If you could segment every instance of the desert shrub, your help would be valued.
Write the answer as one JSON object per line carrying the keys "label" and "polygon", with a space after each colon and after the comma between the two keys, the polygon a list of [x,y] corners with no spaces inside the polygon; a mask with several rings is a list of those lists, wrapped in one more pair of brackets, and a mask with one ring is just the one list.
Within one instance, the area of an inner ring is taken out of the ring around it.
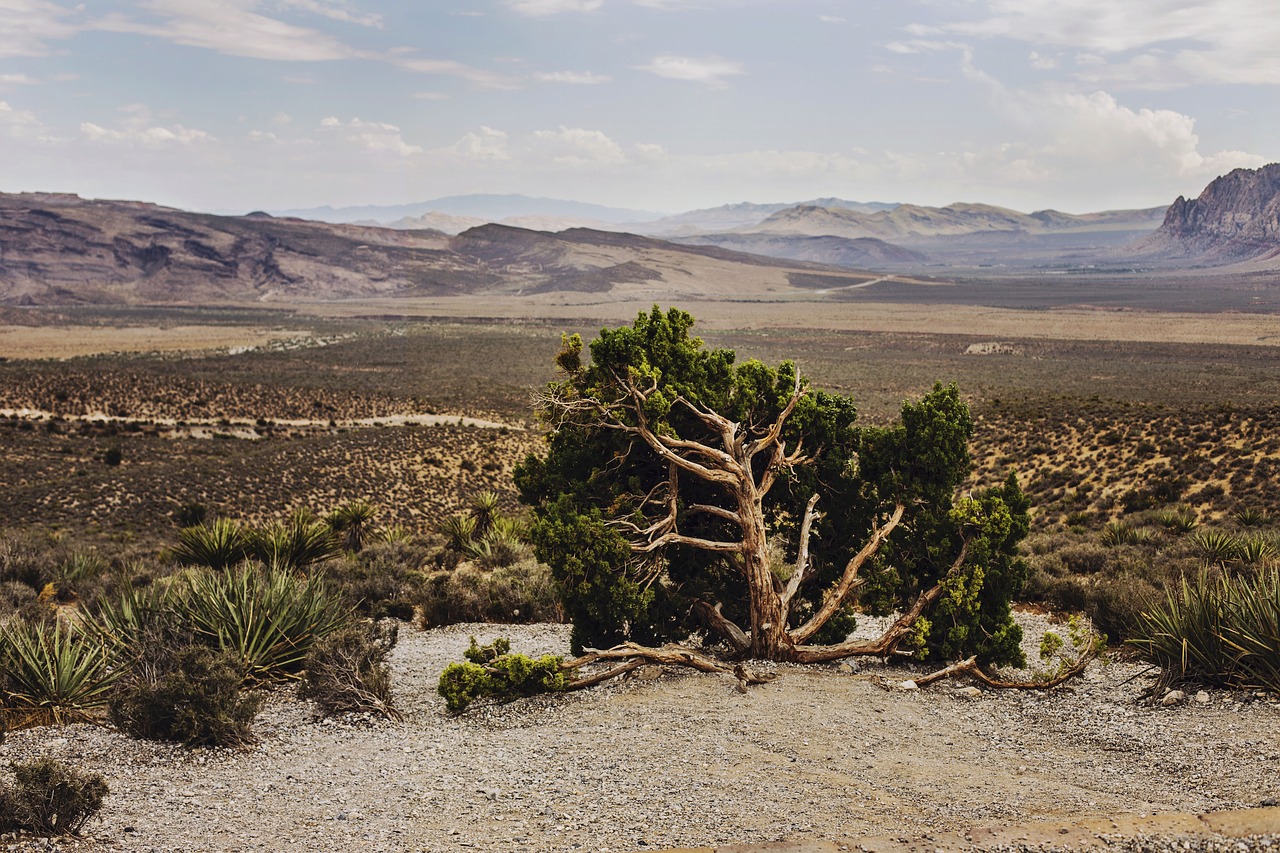
{"label": "desert shrub", "polygon": [[174,512],[172,516],[174,523],[181,528],[192,527],[205,523],[208,518],[209,510],[204,504],[197,502],[188,502],[179,506]]}
{"label": "desert shrub", "polygon": [[287,521],[274,523],[262,530],[251,533],[249,551],[267,566],[283,571],[304,571],[312,566],[337,554],[341,547],[339,539],[329,524],[316,518],[307,511],[301,510],[292,515]]}
{"label": "desert shrub", "polygon": [[1209,563],[1223,564],[1239,557],[1241,543],[1236,537],[1226,532],[1219,530],[1210,529],[1193,534],[1190,539],[1202,558]]}
{"label": "desert shrub", "polygon": [[121,730],[133,737],[177,742],[189,746],[240,747],[253,742],[252,724],[260,705],[258,698],[241,690],[245,675],[236,656],[228,651],[215,652],[193,641],[162,634],[151,635],[145,649],[114,691],[109,708],[109,719]]}
{"label": "desert shrub", "polygon": [[476,699],[496,697],[509,701],[520,697],[565,690],[568,682],[567,673],[561,669],[562,657],[546,655],[536,659],[520,654],[511,654],[509,641],[502,639],[481,648],[472,636],[469,647],[464,653],[467,662],[450,664],[441,674],[438,689],[451,713],[461,713]]}
{"label": "desert shrub", "polygon": [[424,581],[423,569],[430,561],[430,550],[409,540],[393,542],[378,542],[370,544],[358,554],[325,563],[324,572],[336,592],[355,613],[373,620],[390,617],[408,621],[413,618],[415,600]]}
{"label": "desert shrub", "polygon": [[478,522],[475,516],[469,512],[448,516],[442,523],[440,532],[446,537],[449,549],[460,553],[465,551],[472,541],[478,526]]}
{"label": "desert shrub", "polygon": [[547,567],[531,559],[525,559],[513,565],[489,571],[473,564],[464,564],[452,572],[436,572],[427,577],[419,595],[422,627],[428,628],[460,622],[520,623],[563,620],[558,589]]}
{"label": "desert shrub", "polygon": [[0,616],[12,613],[23,607],[36,602],[38,593],[30,587],[18,582],[11,581],[0,581]]}
{"label": "desert shrub", "polygon": [[390,669],[384,661],[399,637],[395,622],[376,623],[363,621],[352,623],[322,638],[312,645],[305,662],[305,671],[298,691],[300,697],[314,701],[324,716],[353,712],[373,713],[392,720],[402,717],[392,704]]}
{"label": "desert shrub", "polygon": [[1169,531],[1182,534],[1189,533],[1197,527],[1199,523],[1196,513],[1189,507],[1184,506],[1175,509],[1163,510],[1156,515],[1156,521]]}
{"label": "desert shrub", "polygon": [[364,548],[373,526],[373,522],[377,515],[377,508],[366,500],[356,500],[343,504],[328,515],[325,521],[333,533],[338,539],[343,550],[351,552],[359,552]]}
{"label": "desert shrub", "polygon": [[16,781],[11,787],[0,783],[0,832],[24,832],[42,835],[59,835],[76,833],[100,811],[109,789],[101,774],[84,772],[51,758],[42,758],[31,762],[11,766]]}
{"label": "desert shrub", "polygon": [[1160,666],[1165,684],[1190,681],[1244,688],[1263,688],[1280,693],[1280,571],[1272,570],[1252,579],[1201,570],[1196,576],[1187,575],[1169,589],[1164,600],[1154,602],[1144,614],[1131,642],[1143,659]]}
{"label": "desert shrub", "polygon": [[23,584],[37,593],[54,579],[51,566],[43,550],[37,547],[30,537],[11,534],[0,534],[0,582],[11,582]]}
{"label": "desert shrub", "polygon": [[0,712],[8,728],[94,720],[105,703],[116,673],[112,668],[108,647],[90,636],[60,622],[30,622],[19,617],[0,627]]}

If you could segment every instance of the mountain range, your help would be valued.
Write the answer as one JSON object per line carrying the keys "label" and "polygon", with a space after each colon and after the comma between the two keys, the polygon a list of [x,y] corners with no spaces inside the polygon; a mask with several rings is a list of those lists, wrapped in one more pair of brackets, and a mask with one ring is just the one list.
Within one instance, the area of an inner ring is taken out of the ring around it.
{"label": "mountain range", "polygon": [[[1048,210],[1026,214],[990,205],[957,203],[940,208],[826,200],[795,205],[731,205],[651,220],[653,228],[674,232],[667,241],[618,228],[523,228],[466,218],[462,232],[316,221],[257,212],[242,217],[195,213],[134,201],[86,200],[74,195],[44,193],[0,194],[0,306],[84,303],[265,303],[476,294],[539,296],[578,292],[617,298],[786,298],[838,291],[894,273],[958,276],[1049,272],[1146,267],[1280,269],[1280,163],[1253,170],[1236,170],[1211,182],[1196,200],[1179,197],[1166,209],[1126,210],[1077,215]],[[540,208],[530,198],[524,222],[565,221],[566,206]]]}

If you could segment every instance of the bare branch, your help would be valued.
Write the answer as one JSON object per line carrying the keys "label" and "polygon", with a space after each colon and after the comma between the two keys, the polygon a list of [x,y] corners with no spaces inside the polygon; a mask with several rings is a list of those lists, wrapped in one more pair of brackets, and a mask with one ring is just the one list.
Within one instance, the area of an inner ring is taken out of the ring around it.
{"label": "bare branch", "polygon": [[923,687],[945,678],[965,675],[990,687],[1001,689],[1042,690],[1050,689],[1082,674],[1098,653],[1096,648],[1090,647],[1085,650],[1072,662],[1053,676],[1045,679],[1015,680],[1000,679],[987,673],[977,662],[976,657],[971,657],[920,678],[913,679],[918,687]]}
{"label": "bare branch", "polygon": [[723,615],[722,606],[718,601],[714,606],[704,600],[700,599],[694,602],[694,609],[700,615],[710,628],[722,637],[730,646],[735,654],[744,650],[750,645],[750,638],[737,624]]}
{"label": "bare branch", "polygon": [[820,496],[816,491],[808,501],[800,528],[799,549],[795,565],[795,569],[782,594],[781,605],[784,612],[788,612],[792,600],[808,576],[810,568],[809,546],[813,523],[822,516],[814,510]]}
{"label": "bare branch", "polygon": [[685,545],[703,550],[719,552],[741,552],[743,548],[743,542],[727,542],[687,536],[674,532],[669,532],[647,543],[632,543],[631,550],[636,553],[650,553],[668,545]]}
{"label": "bare branch", "polygon": [[860,640],[825,646],[797,646],[793,660],[800,663],[815,663],[862,655],[886,656],[892,653],[926,609],[942,595],[945,582],[958,572],[967,558],[969,544],[966,539],[958,556],[942,579],[933,586],[919,594],[913,605],[896,620],[876,640]]}
{"label": "bare branch", "polygon": [[739,525],[744,524],[740,513],[714,506],[701,504],[687,506],[687,510],[692,513],[697,512],[703,513],[715,516]]}
{"label": "bare branch", "polygon": [[807,394],[809,389],[802,384],[799,372],[797,370],[793,392],[783,410],[770,426],[767,432],[762,436],[746,445],[744,451],[747,461],[751,460],[759,451],[774,444],[778,441],[786,421],[794,410],[800,399]]}
{"label": "bare branch", "polygon": [[[807,622],[790,632],[791,639],[797,646],[801,645],[822,627],[842,606],[850,591],[863,584],[865,580],[857,578],[863,564],[877,552],[881,545],[897,526],[901,520],[905,510],[905,505],[898,503],[888,522],[881,526],[873,528],[871,537],[863,547],[848,563],[841,577],[824,598],[823,604]],[[967,543],[966,548],[962,550],[962,557],[967,548]]]}
{"label": "bare branch", "polygon": [[[752,684],[765,684],[777,677],[771,673],[754,673],[740,664],[732,665],[687,647],[671,644],[658,648],[647,647],[629,642],[604,651],[589,650],[583,656],[561,663],[561,670],[571,670],[601,661],[636,659],[658,664],[686,666],[705,672],[733,675],[739,682],[740,688]],[[609,671],[620,675],[627,670],[619,667]],[[567,689],[576,689],[575,683],[571,682]]]}

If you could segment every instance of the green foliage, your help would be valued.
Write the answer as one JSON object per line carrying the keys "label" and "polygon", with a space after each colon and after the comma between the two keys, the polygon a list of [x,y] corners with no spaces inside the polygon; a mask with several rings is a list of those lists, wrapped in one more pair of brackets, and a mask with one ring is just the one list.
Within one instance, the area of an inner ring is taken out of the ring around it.
{"label": "green foliage", "polygon": [[240,569],[206,573],[195,577],[173,602],[184,624],[189,625],[198,639],[209,647],[231,653],[249,678],[271,680],[296,676],[313,642],[348,623],[352,616],[320,576],[299,578],[279,569],[246,567]]}
{"label": "green foliage", "polygon": [[[822,604],[823,596],[895,502],[906,504],[908,514],[872,564],[864,567],[863,605],[877,611],[900,607],[945,576],[967,538],[972,539],[962,587],[957,579],[951,609],[924,646],[938,656],[965,648],[993,663],[1016,659],[1017,641],[1007,605],[1026,573],[1016,558],[1016,544],[1028,532],[1027,503],[1016,483],[985,492],[985,511],[994,518],[1003,512],[1008,523],[964,526],[951,512],[954,494],[969,472],[973,422],[956,386],[937,385],[919,401],[904,403],[899,421],[887,427],[858,427],[852,399],[808,387],[791,361],[773,368],[753,359],[739,364],[733,350],[709,348],[691,334],[694,319],[684,311],[655,309],[628,326],[605,328],[589,347],[589,362],[580,336],[564,336],[557,364],[565,374],[547,392],[551,431],[546,456],[531,455],[515,470],[522,501],[533,507],[535,555],[552,569],[563,595],[565,613],[574,624],[573,647],[607,647],[625,639],[645,643],[683,639],[698,626],[690,616],[697,601],[721,605],[723,615],[741,625],[750,625],[749,596],[736,556],[675,542],[648,556],[633,553],[624,529],[642,529],[655,520],[653,507],[670,477],[669,465],[630,429],[644,425],[662,437],[719,449],[724,439],[701,413],[712,412],[736,424],[742,435],[758,435],[781,417],[798,382],[806,388],[780,433],[788,452],[800,447],[810,458],[785,470],[760,505],[769,533],[790,561],[795,559],[806,502],[816,491],[824,515],[811,542],[812,577],[793,602],[790,626]],[[697,507],[735,508],[732,491],[689,475],[680,478],[675,525],[682,535],[720,542],[740,541],[743,530],[730,519]],[[759,455],[752,476],[761,475],[769,454]],[[631,396],[627,385],[645,390],[642,405]]]}
{"label": "green foliage", "polygon": [[1265,510],[1260,509],[1256,507],[1243,506],[1236,509],[1233,515],[1236,522],[1242,527],[1261,527],[1266,525],[1269,521],[1268,515]]}
{"label": "green foliage", "polygon": [[283,571],[305,571],[315,564],[333,556],[341,550],[341,543],[329,524],[316,518],[307,511],[303,510],[294,513],[287,521],[275,523],[260,531],[253,533],[251,539],[251,552],[269,567]]}
{"label": "green foliage", "polygon": [[509,641],[502,638],[487,646],[480,647],[472,636],[469,648],[464,652],[467,662],[450,664],[442,673],[438,687],[439,694],[443,697],[450,712],[459,714],[477,699],[492,698],[507,701],[543,693],[564,691],[568,683],[568,675],[562,668],[563,658],[548,654],[536,659],[524,655],[511,653]]}
{"label": "green foliage", "polygon": [[1195,512],[1189,507],[1184,506],[1173,510],[1163,510],[1156,515],[1158,523],[1170,531],[1182,534],[1189,533],[1199,525],[1199,521]]}
{"label": "green foliage", "polygon": [[240,563],[250,554],[252,546],[252,535],[237,523],[229,519],[220,518],[207,522],[180,530],[177,544],[172,553],[175,560],[181,564],[200,566],[216,570],[222,570]]}
{"label": "green foliage", "polygon": [[324,716],[355,712],[369,713],[392,719],[401,719],[392,701],[390,670],[385,660],[399,637],[395,623],[375,623],[364,621],[352,623],[322,638],[312,645],[305,662],[305,672],[298,691],[300,698],[313,700]]}
{"label": "green foliage", "polygon": [[377,515],[377,508],[368,501],[356,500],[341,505],[327,516],[325,520],[331,531],[338,539],[343,550],[355,553],[363,549],[368,539]]}
{"label": "green foliage", "polygon": [[100,811],[109,790],[102,774],[84,772],[51,758],[42,758],[31,762],[11,765],[16,784],[9,786],[0,783],[0,832],[23,832],[46,836],[75,834]]}
{"label": "green foliage", "polygon": [[205,646],[153,635],[112,696],[109,712],[111,722],[131,737],[178,742],[188,746],[242,747],[253,742],[252,724],[260,706],[259,698],[241,691],[244,675],[238,658],[229,651],[216,652]]}
{"label": "green foliage", "polygon": [[1211,529],[1193,534],[1190,538],[1203,559],[1207,562],[1213,564],[1223,564],[1239,557],[1241,544],[1238,538],[1224,531]]}
{"label": "green foliage", "polygon": [[465,552],[472,541],[477,529],[477,518],[469,512],[448,516],[441,525],[441,532],[447,537],[449,549],[460,553]]}
{"label": "green foliage", "polygon": [[1184,576],[1179,584],[1169,589],[1164,601],[1153,602],[1130,642],[1141,657],[1162,669],[1166,683],[1191,681],[1245,688],[1262,688],[1280,693],[1280,570],[1273,569],[1252,579],[1222,574],[1214,575],[1204,570],[1196,577]]}
{"label": "green foliage", "polygon": [[56,619],[51,623],[14,619],[0,628],[0,715],[9,728],[95,720],[107,701],[108,692],[117,673],[112,669],[108,646]]}

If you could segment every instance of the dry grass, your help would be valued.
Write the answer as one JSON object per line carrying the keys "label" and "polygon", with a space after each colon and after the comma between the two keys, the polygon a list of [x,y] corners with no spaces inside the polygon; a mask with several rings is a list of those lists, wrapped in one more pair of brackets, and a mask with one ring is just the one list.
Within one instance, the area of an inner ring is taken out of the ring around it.
{"label": "dry grass", "polygon": [[0,325],[0,358],[27,359],[63,359],[105,353],[169,353],[256,346],[298,337],[298,332],[290,330],[197,325],[116,327],[73,325],[59,327],[58,334],[51,334],[47,328],[15,325]]}

